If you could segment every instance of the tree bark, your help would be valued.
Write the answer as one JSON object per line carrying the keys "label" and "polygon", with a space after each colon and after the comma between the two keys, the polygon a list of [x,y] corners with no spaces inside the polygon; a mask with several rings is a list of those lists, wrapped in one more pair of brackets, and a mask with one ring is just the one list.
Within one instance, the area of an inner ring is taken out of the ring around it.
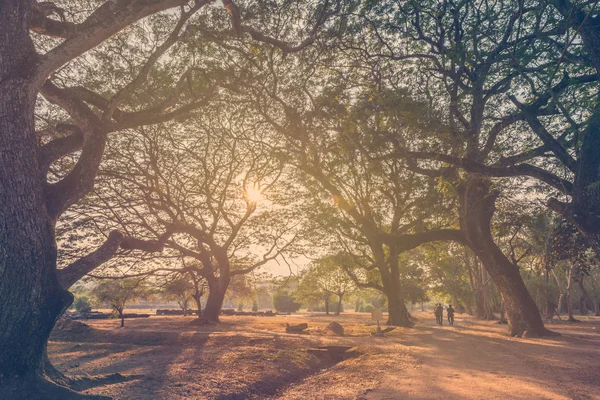
{"label": "tree bark", "polygon": [[567,283],[565,293],[568,316],[568,320],[572,322],[578,321],[574,317],[573,313],[572,300],[572,274],[575,267],[573,262],[569,262],[569,268],[565,271],[566,275],[566,279]]}
{"label": "tree bark", "polygon": [[37,90],[31,83],[37,57],[29,36],[27,23],[32,1],[4,0],[0,6],[0,52],[2,59],[0,63],[0,311],[0,399],[45,398],[50,393],[63,392],[65,399],[77,394],[64,388],[56,387],[44,377],[44,363],[47,340],[58,317],[72,302],[73,296],[60,287],[55,274],[57,253],[54,232],[55,221],[50,218],[46,210],[42,179],[37,158],[37,147],[34,125],[34,108]]}
{"label": "tree bark", "polygon": [[212,278],[208,280],[209,292],[206,305],[203,314],[202,319],[212,323],[219,323],[220,321],[219,317],[220,315],[224,300],[226,291],[229,284],[230,278],[224,279],[220,277],[218,278]]}
{"label": "tree bark", "polygon": [[403,297],[400,292],[399,286],[399,282],[384,282],[384,288],[386,296],[388,300],[388,319],[386,323],[387,325],[409,327],[413,325],[409,317],[408,311],[405,305]]}
{"label": "tree bark", "polygon": [[469,246],[476,254],[502,294],[505,304],[511,336],[521,336],[525,334],[539,336],[551,335],[552,333],[545,328],[537,306],[531,297],[520,275],[518,266],[512,263],[502,252],[494,241],[491,232],[491,222],[495,209],[495,202],[497,194],[490,190],[491,182],[486,178],[471,174],[459,189],[460,199],[460,220],[461,228],[464,232]]}
{"label": "tree bark", "polygon": [[324,298],[325,308],[326,315],[329,315],[329,295],[326,295],[325,300]]}
{"label": "tree bark", "polygon": [[580,310],[580,314],[583,315],[587,315],[588,313],[587,302],[591,299],[586,289],[585,290],[584,279],[585,278],[583,275],[579,278],[578,283],[581,291],[580,304],[579,308]]}
{"label": "tree bark", "polygon": [[197,307],[197,318],[201,318],[202,316],[202,311],[201,306],[202,308],[201,301],[201,296],[193,296],[194,301]]}

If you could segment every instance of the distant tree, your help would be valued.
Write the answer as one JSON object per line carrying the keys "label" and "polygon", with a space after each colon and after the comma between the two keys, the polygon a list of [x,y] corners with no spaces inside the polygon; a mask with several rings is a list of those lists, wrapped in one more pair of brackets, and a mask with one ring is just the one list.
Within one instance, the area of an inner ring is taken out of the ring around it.
{"label": "distant tree", "polygon": [[171,280],[168,281],[165,285],[162,292],[165,298],[176,301],[177,303],[183,311],[185,317],[186,316],[189,308],[189,303],[193,298],[195,289],[193,283],[184,275],[180,275]]}
{"label": "distant tree", "polygon": [[87,296],[76,296],[74,303],[73,301],[73,306],[77,312],[88,312],[90,311],[92,306],[91,301]]}
{"label": "distant tree", "polygon": [[[584,276],[589,275],[590,267],[591,249],[588,241],[584,235],[579,231],[575,225],[563,219],[556,227],[551,249],[550,262],[554,268],[552,272],[558,286],[561,287],[561,283],[554,271],[557,267],[561,268],[565,275],[564,295],[567,308],[568,316],[569,321],[577,321],[574,317],[573,313],[572,294],[572,282],[581,282],[582,287]],[[561,291],[561,297],[558,306],[559,311],[562,301],[563,289]]]}
{"label": "distant tree", "polygon": [[124,278],[126,279],[105,280],[101,281],[92,289],[91,294],[96,298],[98,302],[103,303],[110,304],[121,320],[121,327],[124,327],[124,310],[127,303],[136,300],[144,298],[149,294],[148,289],[144,281],[136,278]]}
{"label": "distant tree", "polygon": [[275,293],[273,297],[273,306],[277,312],[288,313],[292,313],[297,312],[301,308],[301,304],[296,301],[295,297],[290,294],[287,290],[283,289]]}
{"label": "distant tree", "polygon": [[[136,236],[157,239],[155,235],[165,231],[171,232],[169,239],[165,241],[164,259],[182,258],[184,265],[176,270],[202,277],[209,289],[202,319],[208,322],[218,322],[222,306],[231,284],[235,285],[237,277],[251,273],[268,262],[282,257],[295,246],[301,217],[294,209],[296,199],[282,178],[286,176],[286,166],[270,152],[268,147],[244,136],[248,127],[252,122],[243,109],[216,104],[207,108],[187,126],[160,127],[137,130],[108,148],[112,162],[101,167],[103,178],[98,181],[95,196],[80,205],[83,215],[95,215],[93,225],[105,229],[112,226],[135,232]],[[148,260],[138,268],[149,270],[170,269],[167,262]]]}
{"label": "distant tree", "polygon": [[357,287],[352,280],[344,270],[343,263],[353,263],[352,258],[342,254],[326,256],[312,263],[302,278],[295,294],[297,298],[312,299],[321,298],[325,305],[326,314],[329,315],[329,306],[331,297],[337,297],[337,302],[335,314],[339,315],[341,311],[343,298]]}
{"label": "distant tree", "polygon": [[226,293],[226,297],[229,304],[233,305],[237,304],[238,309],[242,306],[239,311],[243,311],[244,304],[248,304],[255,298],[255,294],[252,280],[250,276],[244,275],[238,275],[233,277],[229,286]]}

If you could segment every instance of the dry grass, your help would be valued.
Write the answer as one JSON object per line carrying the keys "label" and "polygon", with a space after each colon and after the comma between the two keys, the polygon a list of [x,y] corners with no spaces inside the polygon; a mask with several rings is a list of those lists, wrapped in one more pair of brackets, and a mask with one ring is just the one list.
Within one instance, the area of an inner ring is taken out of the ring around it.
{"label": "dry grass", "polygon": [[[506,327],[458,315],[456,328],[435,326],[432,315],[416,313],[420,319],[415,329],[398,328],[380,339],[370,335],[375,329],[367,314],[348,313],[339,317],[307,314],[271,317],[223,317],[222,324],[209,326],[190,325],[193,317],[156,317],[126,320],[126,328],[120,328],[117,320],[88,321],[93,329],[85,335],[55,334],[49,346],[51,360],[70,375],[120,373],[137,377],[128,381],[89,389],[84,393],[109,395],[117,399],[282,399],[289,400],[312,399],[371,399],[506,398],[583,399],[600,398],[596,392],[600,376],[597,365],[600,354],[600,320],[592,317],[579,324],[557,324],[549,327],[563,333],[563,337],[548,339],[517,339],[506,336]],[[333,365],[306,352],[311,346],[334,345],[356,346],[360,356]],[[285,324],[309,322],[308,334],[286,334]],[[344,325],[346,336],[338,337],[330,334],[325,327],[332,320]]]}

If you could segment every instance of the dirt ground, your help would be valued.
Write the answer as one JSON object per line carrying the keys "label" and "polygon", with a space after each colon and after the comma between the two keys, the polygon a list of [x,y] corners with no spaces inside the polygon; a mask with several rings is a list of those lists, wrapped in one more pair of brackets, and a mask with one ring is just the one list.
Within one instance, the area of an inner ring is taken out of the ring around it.
{"label": "dirt ground", "polygon": [[[125,377],[124,382],[93,385],[83,393],[108,395],[116,399],[261,399],[297,400],[314,399],[572,399],[600,399],[600,317],[582,317],[583,323],[555,323],[547,326],[563,336],[549,339],[508,338],[506,326],[457,314],[455,327],[436,327],[432,313],[415,312],[418,322],[414,328],[397,328],[382,338],[370,336],[375,329],[366,313],[347,313],[341,317],[307,314],[271,317],[223,317],[220,326],[198,326],[190,324],[194,317],[155,317],[127,320],[125,328],[120,328],[118,320],[88,321],[90,328],[77,332],[55,332],[49,346],[50,358],[59,369],[70,375],[104,375],[119,373]],[[308,348],[326,345],[340,345],[357,348],[356,355],[340,362],[306,352]],[[286,334],[285,323],[309,322],[309,334]],[[326,325],[333,321],[341,323],[347,336],[340,337],[327,332]]]}

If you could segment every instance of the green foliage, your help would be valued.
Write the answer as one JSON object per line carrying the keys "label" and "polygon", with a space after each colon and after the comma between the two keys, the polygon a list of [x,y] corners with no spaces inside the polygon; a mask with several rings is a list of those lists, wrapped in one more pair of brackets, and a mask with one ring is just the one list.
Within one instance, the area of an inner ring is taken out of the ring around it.
{"label": "green foliage", "polygon": [[464,305],[469,305],[473,303],[473,290],[470,283],[469,272],[467,267],[466,252],[467,250],[461,246],[450,244],[425,245],[421,250],[420,254],[424,266],[427,272],[426,274],[429,285],[429,290],[432,295],[448,302],[458,301]]}
{"label": "green foliage", "polygon": [[98,282],[96,286],[91,290],[91,295],[96,298],[98,302],[108,304],[121,316],[125,307],[126,303],[147,297],[150,292],[144,281],[134,278],[124,278],[126,279],[105,280]]}
{"label": "green foliage", "polygon": [[73,307],[77,312],[81,312],[90,311],[92,307],[91,299],[86,296],[77,296],[74,301],[71,307]]}
{"label": "green foliage", "polygon": [[187,310],[190,299],[191,300],[195,290],[194,285],[187,276],[183,275],[168,282],[165,286],[162,293],[164,298],[167,299],[176,301],[182,309]]}
{"label": "green foliage", "polygon": [[290,294],[287,290],[281,290],[274,294],[273,299],[273,306],[277,312],[287,313],[288,312],[292,313],[296,312],[301,308],[301,304],[296,301],[295,297]]}

